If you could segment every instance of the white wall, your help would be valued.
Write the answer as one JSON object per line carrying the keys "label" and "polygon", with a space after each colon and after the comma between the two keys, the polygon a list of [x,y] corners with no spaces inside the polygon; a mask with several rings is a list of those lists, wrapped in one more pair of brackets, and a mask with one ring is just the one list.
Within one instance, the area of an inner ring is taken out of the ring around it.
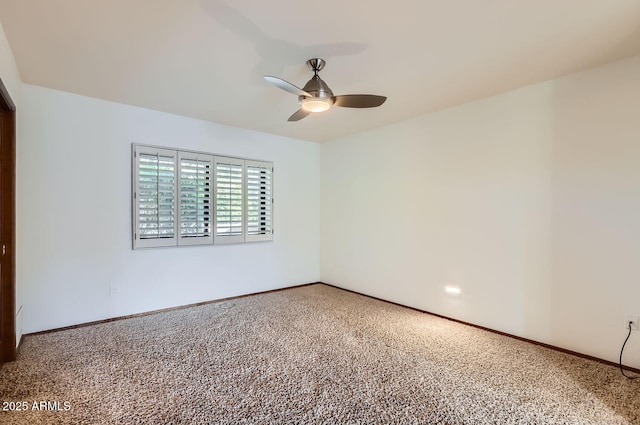
{"label": "white wall", "polygon": [[[16,107],[16,119],[18,127],[22,117],[21,102],[22,81],[12,52],[2,26],[0,23],[0,77]],[[22,304],[23,294],[20,276],[20,271],[16,269],[16,285],[15,289],[16,303],[15,307],[16,315],[15,319],[16,339],[16,344],[18,344],[22,335]],[[16,241],[17,249],[19,249],[21,229],[21,221],[19,215],[16,219]],[[16,130],[16,149],[19,154],[21,134],[18,128]],[[16,187],[19,188],[21,183],[18,177],[16,179]],[[16,196],[18,200],[22,193],[17,190]]]}
{"label": "white wall", "polygon": [[[345,288],[616,362],[625,333],[624,313],[640,314],[640,56],[616,63],[423,116],[410,120],[322,145],[321,281]],[[624,362],[640,368],[640,333],[636,332],[629,343]],[[446,295],[442,289],[449,284],[460,286],[462,293],[457,299]]]}
{"label": "white wall", "polygon": [[[24,117],[22,127],[19,174],[23,196],[17,210],[23,223],[18,266],[21,270],[25,293],[24,331],[30,332],[203,301],[319,281],[319,187],[320,147],[314,143],[284,138],[70,94],[25,84],[23,88]],[[265,160],[274,161],[274,241],[249,244],[131,250],[131,147],[132,143],[150,144]],[[116,293],[110,296],[110,286]]]}

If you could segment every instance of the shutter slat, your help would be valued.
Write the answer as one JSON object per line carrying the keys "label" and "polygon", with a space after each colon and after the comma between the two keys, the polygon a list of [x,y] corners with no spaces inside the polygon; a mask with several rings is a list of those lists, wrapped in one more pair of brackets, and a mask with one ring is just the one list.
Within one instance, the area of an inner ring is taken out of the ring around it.
{"label": "shutter slat", "polygon": [[138,157],[138,163],[137,186],[139,194],[137,211],[138,233],[141,239],[173,238],[175,225],[174,211],[175,205],[175,172],[176,162],[174,157],[158,154],[140,153]]}
{"label": "shutter slat", "polygon": [[180,238],[211,238],[212,234],[211,225],[212,220],[210,212],[211,196],[211,192],[210,187],[212,176],[211,172],[213,164],[212,158],[208,156],[201,156],[197,158],[181,158],[180,163],[180,191],[181,195],[180,200]]}
{"label": "shutter slat", "polygon": [[243,234],[243,197],[242,193],[243,189],[242,185],[243,179],[243,165],[218,162],[216,165],[216,236],[238,236]]}
{"label": "shutter slat", "polygon": [[247,170],[247,235],[268,235],[272,233],[271,211],[272,205],[271,201],[272,197],[271,190],[271,167],[265,167],[248,165]]}

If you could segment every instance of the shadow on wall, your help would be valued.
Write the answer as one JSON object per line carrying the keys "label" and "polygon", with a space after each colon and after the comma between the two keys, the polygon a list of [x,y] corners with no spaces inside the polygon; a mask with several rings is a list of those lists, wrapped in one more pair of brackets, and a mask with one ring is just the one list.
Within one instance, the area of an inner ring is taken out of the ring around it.
{"label": "shadow on wall", "polygon": [[[640,108],[640,79],[636,76],[640,63],[639,56],[545,83],[548,99],[541,127],[549,133],[540,135],[540,166],[538,172],[547,173],[540,176],[539,206],[542,235],[538,235],[538,251],[529,253],[528,257],[538,256],[537,264],[532,265],[532,280],[527,283],[523,301],[525,332],[533,338],[556,346],[610,360],[616,360],[620,348],[624,313],[636,313],[640,290],[637,281],[640,270],[637,260],[640,256],[640,170],[639,122],[636,113]],[[629,353],[638,353],[637,348],[632,345]],[[640,367],[635,359],[630,365]]]}
{"label": "shadow on wall", "polygon": [[[638,68],[614,64],[554,82],[553,135],[551,158],[550,240],[551,292],[549,297],[553,323],[563,323],[553,338],[565,342],[570,350],[574,341],[594,340],[590,333],[597,335],[608,334],[612,337],[593,342],[597,357],[613,358],[618,348],[620,331],[625,313],[634,313],[631,299],[640,299],[640,289],[636,283],[639,269],[637,260],[640,256],[640,183],[640,145],[636,136],[640,133],[640,124],[637,119],[640,102],[636,94],[640,91],[640,80],[631,74]],[[567,300],[576,300],[568,305]]]}

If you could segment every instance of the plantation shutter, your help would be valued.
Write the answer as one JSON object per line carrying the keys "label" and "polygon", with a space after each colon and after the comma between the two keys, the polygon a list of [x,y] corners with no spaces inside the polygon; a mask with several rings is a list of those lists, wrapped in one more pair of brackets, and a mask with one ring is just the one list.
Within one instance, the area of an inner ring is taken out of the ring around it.
{"label": "plantation shutter", "polygon": [[186,152],[179,152],[179,198],[180,202],[179,215],[179,245],[211,244],[213,240],[213,156],[209,155]]}
{"label": "plantation shutter", "polygon": [[137,147],[134,152],[135,170],[135,186],[134,191],[135,201],[135,212],[134,247],[170,246],[176,244],[176,231],[177,225],[175,216],[176,204],[176,171],[177,155],[176,151],[153,148]]}
{"label": "plantation shutter", "polygon": [[244,206],[243,197],[244,175],[244,161],[238,159],[222,157],[215,157],[215,199],[216,203],[215,224],[215,232],[214,243],[232,243],[244,241]]}
{"label": "plantation shutter", "polygon": [[245,160],[246,187],[246,234],[245,241],[254,241],[273,240],[272,223],[272,174],[273,168],[271,163]]}
{"label": "plantation shutter", "polygon": [[219,244],[273,240],[273,166],[271,162],[249,160],[174,149],[132,144],[132,209],[133,249],[166,246]]}

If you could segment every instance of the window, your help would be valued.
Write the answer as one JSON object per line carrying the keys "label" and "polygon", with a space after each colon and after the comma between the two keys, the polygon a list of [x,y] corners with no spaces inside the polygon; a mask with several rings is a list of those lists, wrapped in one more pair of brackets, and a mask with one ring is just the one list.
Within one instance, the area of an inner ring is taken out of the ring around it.
{"label": "window", "polygon": [[178,241],[179,245],[209,244],[213,243],[213,221],[212,217],[213,205],[212,191],[213,187],[213,156],[186,152],[179,152],[179,173],[180,177],[179,196],[180,237]]}
{"label": "window", "polygon": [[133,249],[149,247],[216,244],[273,240],[272,215],[273,202],[272,191],[273,163],[218,156],[204,153],[174,150],[133,144]]}
{"label": "window", "polygon": [[169,246],[176,244],[176,222],[175,217],[176,181],[175,177],[176,169],[176,152],[163,149],[149,149],[140,147],[138,151],[134,169],[136,186],[134,194],[135,216],[135,223],[134,236],[136,240],[136,247]]}
{"label": "window", "polygon": [[244,160],[220,157],[215,157],[216,181],[215,185],[216,213],[216,243],[227,243],[240,242],[244,241]]}
{"label": "window", "polygon": [[246,187],[246,212],[247,222],[246,241],[259,241],[271,239],[272,235],[271,223],[272,207],[272,185],[271,181],[272,167],[271,163],[252,161],[247,160],[245,163]]}

